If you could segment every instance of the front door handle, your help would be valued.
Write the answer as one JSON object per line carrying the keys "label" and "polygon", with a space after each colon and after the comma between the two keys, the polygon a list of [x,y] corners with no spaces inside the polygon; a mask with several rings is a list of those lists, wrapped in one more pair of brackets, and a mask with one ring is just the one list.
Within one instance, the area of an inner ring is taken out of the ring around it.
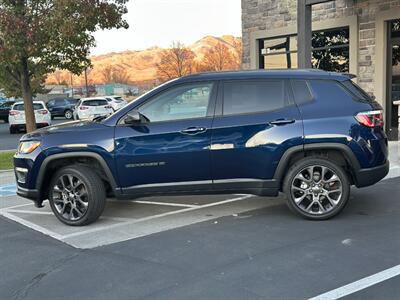
{"label": "front door handle", "polygon": [[187,128],[181,131],[182,134],[193,135],[205,132],[208,129],[204,127],[190,127],[188,128]]}
{"label": "front door handle", "polygon": [[293,119],[279,119],[269,122],[270,124],[275,125],[281,126],[282,125],[291,124],[295,122],[295,120]]}

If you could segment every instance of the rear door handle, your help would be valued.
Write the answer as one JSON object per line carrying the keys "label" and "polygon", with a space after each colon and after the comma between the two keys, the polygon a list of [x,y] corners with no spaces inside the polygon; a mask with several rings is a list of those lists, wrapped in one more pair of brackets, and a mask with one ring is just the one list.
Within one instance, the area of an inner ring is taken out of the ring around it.
{"label": "rear door handle", "polygon": [[295,120],[293,119],[279,119],[269,122],[270,124],[274,125],[278,125],[278,126],[282,125],[291,124],[295,122]]}
{"label": "rear door handle", "polygon": [[187,128],[181,131],[182,134],[193,135],[205,132],[208,129],[204,127],[190,127],[188,128]]}

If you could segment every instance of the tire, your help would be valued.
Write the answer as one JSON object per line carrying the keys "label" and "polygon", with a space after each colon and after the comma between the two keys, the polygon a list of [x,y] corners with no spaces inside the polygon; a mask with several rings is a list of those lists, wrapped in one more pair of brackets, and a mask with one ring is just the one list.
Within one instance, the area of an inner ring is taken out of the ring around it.
{"label": "tire", "polygon": [[106,193],[104,184],[98,175],[88,167],[81,165],[73,165],[62,168],[55,173],[50,183],[49,190],[49,200],[51,208],[56,217],[63,223],[72,226],[82,226],[90,224],[96,221],[101,215],[105,207],[106,201]]}
{"label": "tire", "polygon": [[339,214],[344,208],[348,202],[350,193],[350,184],[348,176],[344,170],[334,162],[324,158],[307,157],[297,162],[291,166],[284,180],[283,186],[283,190],[286,195],[289,208],[295,213],[307,219],[314,220],[327,220]]}
{"label": "tire", "polygon": [[66,110],[64,113],[64,117],[68,120],[74,119],[73,118],[73,112],[70,110]]}
{"label": "tire", "polygon": [[9,127],[9,130],[10,134],[16,134],[17,133],[17,129],[14,127]]}

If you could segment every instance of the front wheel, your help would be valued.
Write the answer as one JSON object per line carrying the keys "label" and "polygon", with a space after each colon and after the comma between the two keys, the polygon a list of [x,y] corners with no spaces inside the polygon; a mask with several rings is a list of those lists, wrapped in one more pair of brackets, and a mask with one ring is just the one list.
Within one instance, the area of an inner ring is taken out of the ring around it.
{"label": "front wheel", "polygon": [[289,208],[297,214],[305,218],[315,220],[325,220],[333,217],[342,211],[348,201],[350,192],[350,185],[348,177],[344,170],[340,166],[329,160],[320,158],[306,157],[293,165],[289,170],[285,179],[283,189],[287,197],[287,201]]}
{"label": "front wheel", "polygon": [[53,177],[50,184],[49,196],[49,200],[51,208],[56,217],[62,222],[71,226],[83,226],[92,223],[98,219],[102,213],[104,209],[106,201],[106,193],[104,184],[97,174],[86,166],[77,165],[61,168]]}

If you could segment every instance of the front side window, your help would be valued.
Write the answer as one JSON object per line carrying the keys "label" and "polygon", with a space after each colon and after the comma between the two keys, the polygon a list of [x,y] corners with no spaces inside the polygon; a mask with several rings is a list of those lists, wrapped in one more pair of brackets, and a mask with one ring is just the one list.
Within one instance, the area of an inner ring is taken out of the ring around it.
{"label": "front side window", "polygon": [[242,114],[247,113],[254,113],[277,110],[289,105],[286,91],[285,82],[284,80],[260,80],[258,81],[254,81],[226,82],[224,85],[224,97],[223,114],[226,115]]}
{"label": "front side window", "polygon": [[207,112],[212,92],[213,84],[211,83],[198,83],[194,84],[191,84],[179,86],[171,89],[156,96],[152,99],[141,106],[138,111],[150,120],[150,122],[156,122],[187,119],[198,118],[202,118],[207,116]]}

